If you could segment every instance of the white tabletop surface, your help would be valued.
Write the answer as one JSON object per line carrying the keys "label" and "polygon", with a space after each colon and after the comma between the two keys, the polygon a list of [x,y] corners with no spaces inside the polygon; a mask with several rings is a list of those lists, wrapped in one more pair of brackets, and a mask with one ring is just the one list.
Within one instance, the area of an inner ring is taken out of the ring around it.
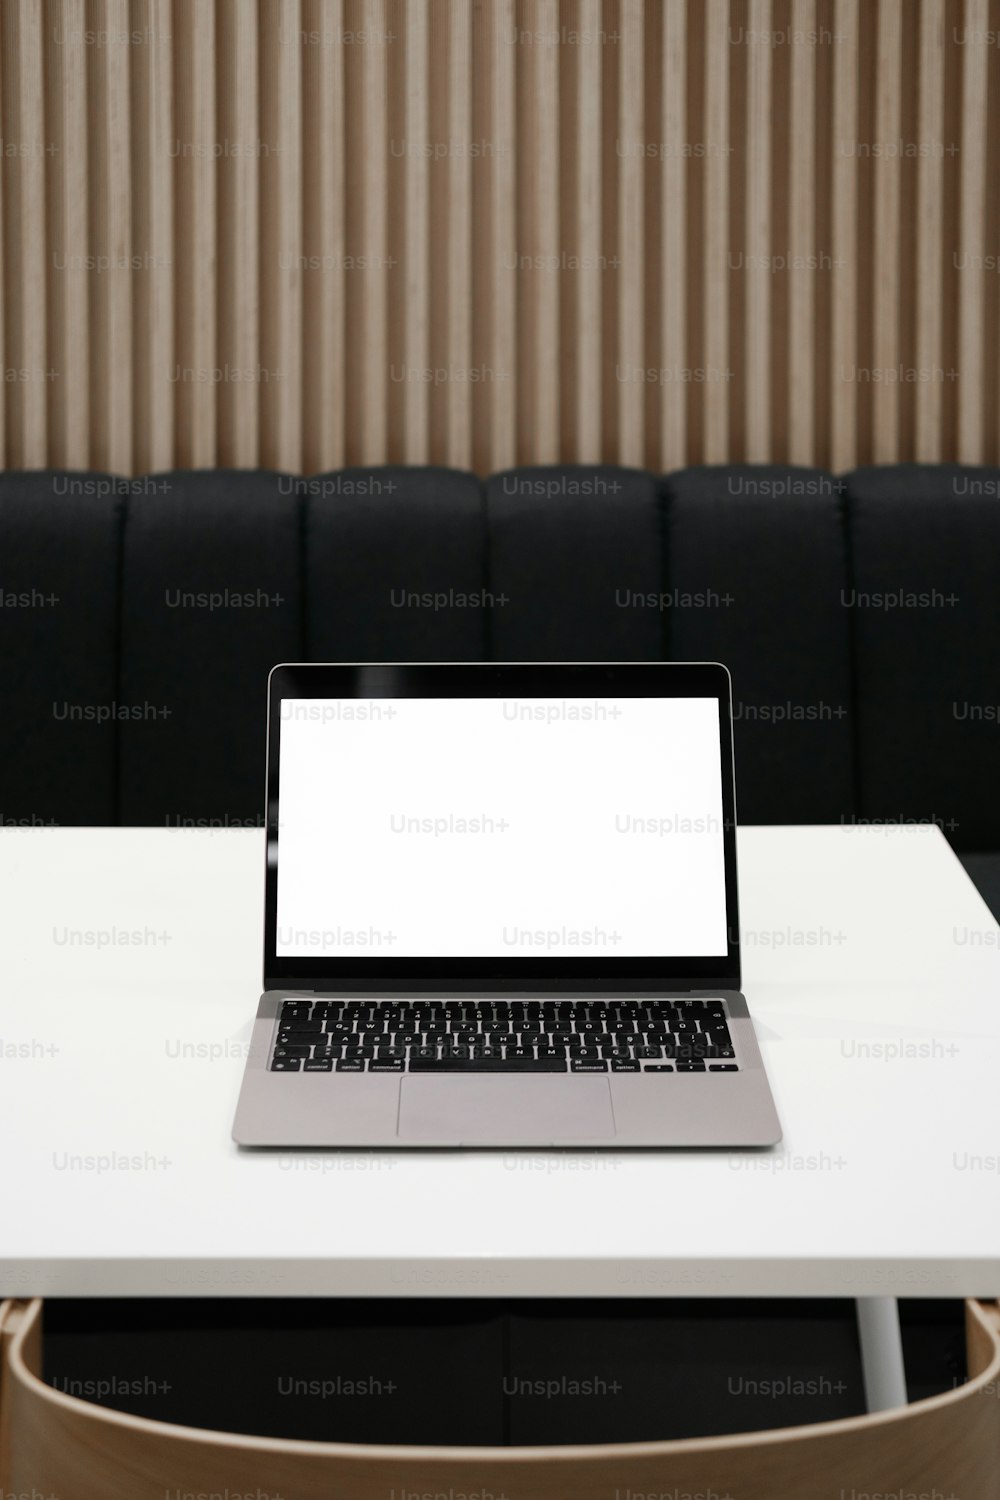
{"label": "white tabletop surface", "polygon": [[230,1142],[231,1124],[260,983],[263,833],[255,830],[5,829],[0,837],[0,1295],[878,1295],[1000,1295],[1000,931],[936,827],[741,829],[739,847],[746,992],[785,1131],[774,1152],[243,1153]]}

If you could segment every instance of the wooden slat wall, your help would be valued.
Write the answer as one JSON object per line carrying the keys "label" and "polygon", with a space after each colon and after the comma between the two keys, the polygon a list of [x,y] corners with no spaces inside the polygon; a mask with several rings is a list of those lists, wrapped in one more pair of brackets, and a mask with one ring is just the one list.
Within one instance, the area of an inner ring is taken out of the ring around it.
{"label": "wooden slat wall", "polygon": [[439,463],[491,471],[515,462],[618,462],[667,469],[688,463],[771,460],[845,467],[898,460],[1000,462],[1000,243],[999,0],[3,0],[0,4],[0,354],[0,464],[99,467],[132,474],[177,466],[266,466],[311,472],[348,463]]}

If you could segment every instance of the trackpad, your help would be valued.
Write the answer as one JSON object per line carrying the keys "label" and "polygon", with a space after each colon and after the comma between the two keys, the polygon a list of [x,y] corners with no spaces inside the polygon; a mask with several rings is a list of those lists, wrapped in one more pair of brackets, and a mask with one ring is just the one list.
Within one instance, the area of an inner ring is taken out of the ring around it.
{"label": "trackpad", "polygon": [[398,1131],[401,1138],[442,1145],[487,1144],[501,1146],[514,1143],[542,1145],[591,1140],[606,1140],[616,1133],[607,1078],[550,1074],[539,1077],[516,1075],[504,1077],[471,1073],[459,1075],[407,1075],[402,1079]]}

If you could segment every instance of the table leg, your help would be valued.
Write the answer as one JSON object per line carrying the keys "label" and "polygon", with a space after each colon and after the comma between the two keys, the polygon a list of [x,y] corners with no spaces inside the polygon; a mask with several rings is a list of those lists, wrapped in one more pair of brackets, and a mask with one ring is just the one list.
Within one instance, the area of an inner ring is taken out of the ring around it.
{"label": "table leg", "polygon": [[866,1405],[869,1413],[897,1408],[908,1403],[898,1304],[896,1297],[877,1296],[857,1298],[856,1302]]}

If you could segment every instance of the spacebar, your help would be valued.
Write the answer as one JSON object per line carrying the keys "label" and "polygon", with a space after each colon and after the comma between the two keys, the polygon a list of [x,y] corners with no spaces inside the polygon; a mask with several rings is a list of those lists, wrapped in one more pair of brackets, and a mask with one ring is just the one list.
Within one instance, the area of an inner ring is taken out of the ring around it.
{"label": "spacebar", "polygon": [[508,1060],[494,1059],[471,1060],[447,1058],[443,1059],[412,1059],[407,1066],[410,1073],[424,1072],[494,1072],[498,1073],[525,1072],[564,1073],[569,1070],[566,1060],[543,1060],[517,1058]]}

